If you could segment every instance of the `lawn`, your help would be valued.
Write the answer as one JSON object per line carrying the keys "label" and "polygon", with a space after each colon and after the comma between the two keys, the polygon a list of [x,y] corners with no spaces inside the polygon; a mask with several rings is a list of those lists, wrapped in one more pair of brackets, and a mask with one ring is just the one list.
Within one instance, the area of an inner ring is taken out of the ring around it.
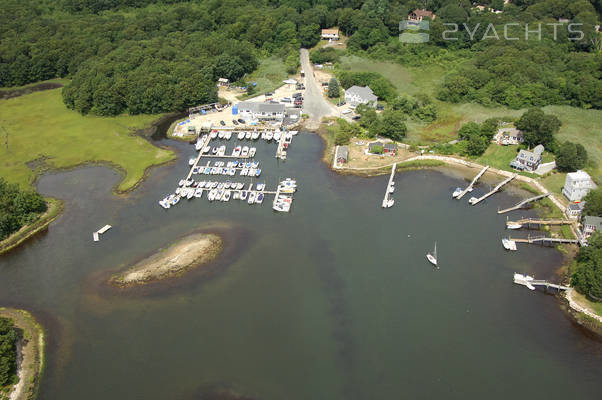
{"label": "lawn", "polygon": [[[547,176],[541,179],[541,183],[550,191],[557,194],[561,194],[564,186],[566,175],[567,174],[558,172]],[[564,201],[564,197],[560,197],[563,199]]]}
{"label": "lawn", "polygon": [[[61,97],[61,88],[33,93],[6,100],[0,100],[0,122],[7,131],[1,130],[0,167],[0,175],[9,181],[18,183],[24,187],[30,186],[37,174],[48,168],[67,168],[90,162],[100,162],[112,164],[124,172],[124,176],[118,187],[119,192],[128,190],[143,178],[146,169],[151,166],[161,164],[174,158],[173,152],[155,147],[143,138],[133,133],[134,130],[145,127],[159,117],[155,115],[121,116],[111,118],[84,116],[65,107]],[[5,145],[5,135],[8,131],[8,150]]]}
{"label": "lawn", "polygon": [[[278,57],[270,57],[262,60],[256,70],[249,74],[244,79],[248,82],[257,82],[255,93],[254,95],[260,95],[274,90],[283,85],[283,80],[287,80],[288,76],[284,62]],[[251,97],[253,96],[241,95],[240,99]]]}

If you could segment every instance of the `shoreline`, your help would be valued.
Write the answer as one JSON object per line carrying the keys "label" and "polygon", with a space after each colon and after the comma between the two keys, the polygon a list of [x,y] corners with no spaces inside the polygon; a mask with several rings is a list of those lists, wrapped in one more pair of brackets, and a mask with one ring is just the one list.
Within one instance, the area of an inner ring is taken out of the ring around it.
{"label": "shoreline", "polygon": [[17,365],[17,375],[19,379],[8,396],[8,400],[32,400],[36,398],[38,393],[40,380],[45,365],[44,361],[45,336],[43,328],[30,313],[24,310],[0,307],[0,316],[11,320],[18,329],[21,330],[21,336],[19,342]]}

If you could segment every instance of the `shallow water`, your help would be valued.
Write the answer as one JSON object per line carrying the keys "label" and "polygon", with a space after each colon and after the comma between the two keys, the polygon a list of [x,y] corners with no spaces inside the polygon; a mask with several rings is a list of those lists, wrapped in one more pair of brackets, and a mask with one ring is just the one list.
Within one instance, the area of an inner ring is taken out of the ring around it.
{"label": "shallow water", "polygon": [[[0,259],[0,304],[30,308],[48,329],[47,367],[40,389],[40,399],[200,399],[208,388],[224,387],[261,399],[360,399],[393,398],[425,399],[508,398],[600,398],[601,345],[588,338],[563,315],[555,298],[511,284],[514,271],[533,273],[539,278],[551,278],[562,260],[559,251],[521,244],[518,252],[508,253],[501,247],[505,218],[494,211],[517,201],[517,197],[503,192],[474,207],[451,199],[450,193],[464,181],[435,171],[409,171],[396,176],[395,206],[387,211],[379,208],[388,177],[365,178],[335,175],[319,162],[323,144],[317,136],[303,133],[295,138],[286,163],[274,159],[275,145],[258,144],[258,153],[269,189],[282,177],[296,177],[299,187],[291,214],[274,214],[268,201],[261,207],[238,202],[208,204],[205,198],[186,201],[166,212],[157,204],[186,173],[194,148],[187,144],[164,141],[181,152],[177,163],[152,170],[151,176],[138,190],[124,197],[114,197],[110,190],[119,180],[119,174],[104,167],[88,167],[44,176],[39,183],[41,193],[65,199],[65,212],[46,233]],[[227,227],[224,239],[235,244],[218,271],[208,278],[194,273],[145,296],[104,290],[99,277],[130,264],[208,223]],[[424,258],[436,239],[441,269],[433,270]],[[115,227],[93,244],[91,234],[106,223]],[[486,191],[485,184],[474,193]]]}

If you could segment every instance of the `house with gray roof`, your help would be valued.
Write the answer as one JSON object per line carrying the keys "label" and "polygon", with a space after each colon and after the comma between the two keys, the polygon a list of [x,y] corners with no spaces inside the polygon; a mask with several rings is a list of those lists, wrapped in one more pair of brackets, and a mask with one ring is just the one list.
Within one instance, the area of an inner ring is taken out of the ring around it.
{"label": "house with gray roof", "polygon": [[510,164],[511,167],[522,171],[523,170],[530,172],[535,171],[541,163],[542,159],[542,155],[544,151],[544,146],[538,144],[532,151],[524,150],[520,150],[517,156]]}
{"label": "house with gray roof", "polygon": [[565,211],[566,216],[570,219],[574,219],[576,220],[580,218],[583,209],[585,204],[585,202],[580,202],[578,203],[569,203]]}
{"label": "house with gray roof", "polygon": [[337,152],[337,163],[347,163],[348,161],[349,150],[348,146],[339,146]]}
{"label": "house with gray roof", "polygon": [[352,86],[345,91],[345,101],[352,107],[356,107],[360,104],[368,104],[375,108],[377,101],[377,96],[373,92],[368,86],[363,87],[359,86]]}
{"label": "house with gray roof", "polygon": [[585,238],[589,238],[594,232],[602,232],[602,217],[592,216],[585,216],[583,223],[583,233]]}
{"label": "house with gray roof", "polygon": [[260,102],[244,101],[237,104],[238,113],[244,118],[252,120],[271,120],[282,121],[285,115],[285,105],[280,103],[266,103]]}

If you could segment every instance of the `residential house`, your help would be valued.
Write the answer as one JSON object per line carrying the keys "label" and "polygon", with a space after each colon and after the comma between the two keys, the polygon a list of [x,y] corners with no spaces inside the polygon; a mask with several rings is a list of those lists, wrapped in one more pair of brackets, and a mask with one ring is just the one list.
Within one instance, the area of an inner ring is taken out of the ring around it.
{"label": "residential house", "polygon": [[[238,103],[236,108],[239,114],[244,118],[252,120],[268,120],[283,121],[285,114],[285,105],[280,103],[270,103],[246,101]],[[233,115],[235,110],[233,107]]]}
{"label": "residential house", "polygon": [[521,150],[517,156],[509,165],[514,168],[519,170],[523,170],[531,172],[536,170],[539,166],[542,160],[542,155],[544,151],[544,147],[541,145],[537,145],[533,151]]}
{"label": "residential house", "polygon": [[353,108],[357,107],[360,104],[366,104],[375,107],[378,99],[371,89],[367,86],[363,87],[357,86],[352,86],[345,91],[345,101]]}
{"label": "residential house", "polygon": [[570,219],[573,219],[578,220],[580,217],[584,207],[585,203],[586,202],[581,202],[577,203],[570,203],[567,207],[565,211],[566,216]]}
{"label": "residential house", "polygon": [[369,144],[369,150],[368,148],[369,153],[377,154],[381,154],[384,150],[384,147],[382,142],[378,142],[378,141]]}
{"label": "residential house", "polygon": [[505,128],[500,128],[497,133],[494,139],[500,145],[516,145],[524,141],[524,135],[521,131],[514,127],[509,127]]}
{"label": "residential house", "polygon": [[576,172],[568,173],[565,180],[565,184],[562,190],[563,195],[570,201],[579,201],[583,199],[587,194],[591,190],[595,188],[595,185],[590,176],[584,171],[579,170]]}
{"label": "residential house", "polygon": [[602,217],[592,216],[585,216],[583,223],[583,234],[586,239],[590,237],[594,232],[602,232]]}
{"label": "residential house", "polygon": [[394,155],[396,155],[398,150],[398,148],[397,144],[390,142],[389,143],[385,143],[383,147],[383,152],[387,154]]}
{"label": "residential house", "polygon": [[410,12],[408,16],[408,20],[412,22],[421,22],[424,18],[428,18],[432,20],[436,19],[435,18],[435,14],[433,12],[423,9],[415,9],[414,11]]}
{"label": "residential house", "polygon": [[322,29],[321,32],[321,39],[330,40],[339,40],[339,30],[335,28],[336,29]]}
{"label": "residential house", "polygon": [[218,81],[218,86],[228,86],[229,84],[229,80],[226,78],[219,78]]}
{"label": "residential house", "polygon": [[349,150],[348,146],[340,146],[338,147],[337,156],[337,163],[347,163],[348,161]]}

